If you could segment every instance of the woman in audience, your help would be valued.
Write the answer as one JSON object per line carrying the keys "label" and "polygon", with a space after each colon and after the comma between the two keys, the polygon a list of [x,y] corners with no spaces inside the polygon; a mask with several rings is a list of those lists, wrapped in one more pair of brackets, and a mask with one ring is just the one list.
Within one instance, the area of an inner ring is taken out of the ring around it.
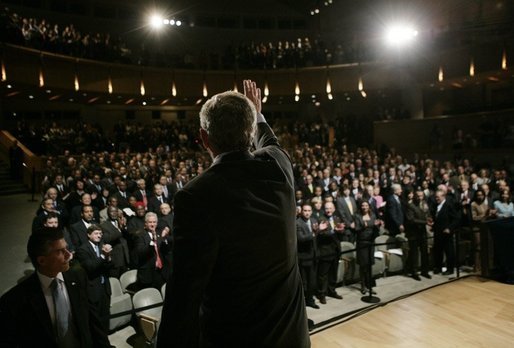
{"label": "woman in audience", "polygon": [[488,218],[494,215],[494,210],[490,209],[489,205],[485,201],[486,194],[481,188],[475,192],[474,200],[471,204],[471,208],[472,216],[474,237],[475,263],[475,271],[479,273],[481,269],[480,248],[480,235],[484,232],[485,226],[484,221]]}
{"label": "woman in audience", "polygon": [[359,268],[361,283],[361,293],[364,294],[375,285],[375,284],[371,271],[371,265],[374,264],[374,240],[378,235],[378,229],[382,222],[373,214],[367,201],[362,201],[359,212],[355,216],[353,226],[356,232],[357,246],[357,256],[356,260]]}
{"label": "woman in audience", "polygon": [[501,192],[500,199],[494,202],[494,207],[496,211],[496,214],[498,218],[502,218],[513,217],[514,215],[514,205],[511,199],[511,197],[510,192],[506,189]]}

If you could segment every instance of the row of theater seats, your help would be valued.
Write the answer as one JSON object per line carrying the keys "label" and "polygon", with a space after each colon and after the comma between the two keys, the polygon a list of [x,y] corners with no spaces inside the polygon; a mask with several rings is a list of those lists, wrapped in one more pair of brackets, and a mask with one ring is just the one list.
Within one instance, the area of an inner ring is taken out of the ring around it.
{"label": "row of theater seats", "polygon": [[[115,331],[129,324],[133,320],[132,309],[136,310],[136,319],[148,343],[152,342],[157,332],[161,317],[162,305],[165,296],[166,284],[163,285],[160,291],[154,288],[147,288],[134,292],[129,289],[131,284],[135,283],[137,279],[137,270],[129,270],[121,275],[120,279],[109,277],[111,288],[110,310],[111,320],[110,318],[109,328],[111,332]],[[162,304],[159,306],[138,311],[138,309],[148,306]],[[119,315],[126,312],[131,312],[123,315]]]}
{"label": "row of theater seats", "polygon": [[[403,271],[405,261],[402,247],[397,245],[403,241],[387,235],[381,235],[375,238],[375,245],[374,263],[372,267],[372,274],[374,277],[379,276],[385,276],[389,273],[397,273]],[[341,255],[339,263],[337,278],[337,283],[345,284],[359,280],[359,266],[356,261],[356,244],[349,242],[341,242]]]}
{"label": "row of theater seats", "polygon": [[[134,292],[130,290],[130,285],[136,283],[137,277],[137,270],[129,270],[121,275],[120,279],[109,277],[111,288],[110,314],[115,317],[110,318],[110,332],[115,331],[127,325],[132,321],[133,316],[132,309],[136,311],[136,319],[147,341],[151,343],[154,339],[159,327],[163,301],[165,296],[166,284],[160,290],[153,288],[147,288]],[[372,276],[385,276],[389,273],[397,273],[402,271],[404,267],[403,249],[397,245],[399,240],[387,235],[380,235],[375,240],[374,264],[372,268]],[[359,279],[359,266],[356,261],[356,244],[348,242],[341,242],[341,256],[339,262],[337,283],[353,282]],[[162,304],[153,308],[138,311],[138,309],[148,306]],[[124,315],[118,316],[119,313],[130,312]]]}

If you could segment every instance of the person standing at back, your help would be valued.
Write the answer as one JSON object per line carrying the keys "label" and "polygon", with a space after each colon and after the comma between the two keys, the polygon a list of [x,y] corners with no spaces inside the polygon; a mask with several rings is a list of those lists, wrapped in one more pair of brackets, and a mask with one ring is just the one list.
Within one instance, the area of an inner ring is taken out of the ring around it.
{"label": "person standing at back", "polygon": [[[213,159],[213,165],[188,183],[175,196],[173,271],[168,283],[157,342],[158,347],[310,347],[303,290],[297,262],[293,168],[289,157],[280,146],[275,135],[261,113],[261,92],[254,82],[246,80],[244,84],[245,95],[230,91],[216,95],[206,102],[200,112],[200,135],[203,143]],[[233,209],[227,209],[220,201],[230,202]],[[253,139],[256,150],[250,151]]]}

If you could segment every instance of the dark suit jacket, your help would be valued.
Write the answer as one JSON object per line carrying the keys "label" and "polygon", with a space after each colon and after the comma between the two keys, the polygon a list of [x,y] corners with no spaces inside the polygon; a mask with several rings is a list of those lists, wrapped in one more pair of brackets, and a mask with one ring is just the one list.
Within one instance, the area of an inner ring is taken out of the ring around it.
{"label": "dark suit jacket", "polygon": [[[82,218],[82,205],[80,205],[72,208],[69,220],[69,224],[71,225],[81,220]],[[93,214],[94,218],[97,222],[100,221],[100,217],[98,208],[96,206],[92,206],[93,210]]]}
{"label": "dark suit jacket", "polygon": [[387,201],[386,210],[386,227],[390,232],[390,233],[394,235],[399,233],[399,226],[404,224],[404,216],[402,204],[395,199],[394,194],[393,194],[388,197]]}
{"label": "dark suit jacket", "polygon": [[70,233],[73,244],[76,249],[77,249],[83,244],[87,243],[89,239],[88,240],[87,233],[87,228],[84,223],[82,219],[79,220],[79,221],[75,223],[70,226]]}
{"label": "dark suit jacket", "polygon": [[[317,241],[317,247],[319,259],[324,260],[333,260],[339,258],[339,254],[341,250],[339,237],[337,232],[333,229],[330,223],[328,223],[328,227],[323,230],[320,229],[316,237]],[[343,219],[335,213],[333,217],[335,224],[339,223],[343,223]],[[329,219],[324,215],[319,219],[319,223],[328,222]]]}
{"label": "dark suit jacket", "polygon": [[[309,229],[307,223],[303,218],[299,217],[296,221],[297,242],[298,258],[300,265],[309,266],[314,265],[316,256],[316,239],[312,232]],[[314,220],[316,219],[311,218],[311,226],[318,221]]]}
{"label": "dark suit jacket", "polygon": [[[106,296],[110,296],[111,292],[109,277],[109,270],[112,266],[111,262],[105,259],[99,258],[91,244],[89,242],[83,245],[76,251],[76,255],[81,265],[87,273],[89,281],[88,282],[88,295],[91,302],[96,303],[100,301]],[[101,252],[103,242],[99,246]],[[102,285],[102,277],[104,277],[104,282]]]}
{"label": "dark suit jacket", "polygon": [[[141,189],[136,188],[133,192],[132,195],[137,198],[135,199],[138,201],[143,202],[143,195],[140,190]],[[151,192],[150,192],[146,190],[145,191],[147,202],[148,204],[148,202],[152,196]]]}
{"label": "dark suit jacket", "polygon": [[161,203],[157,197],[155,196],[150,197],[148,200],[147,210],[150,212],[154,212],[155,213],[160,214],[160,210],[159,209],[161,204],[166,203],[169,203],[169,201],[165,199],[164,194],[163,197],[163,202]]}
{"label": "dark suit jacket", "polygon": [[127,197],[123,197],[120,191],[116,190],[116,192],[111,195],[118,199],[118,208],[123,209],[128,207],[129,206],[128,201],[128,199],[130,195],[127,191],[125,192],[126,196]]}
{"label": "dark suit jacket", "polygon": [[[174,196],[177,190],[177,187],[171,184],[169,184],[165,185],[165,186],[168,193],[167,197],[168,202],[173,202]],[[165,194],[164,187],[163,189],[163,195],[167,196]]]}
{"label": "dark suit jacket", "polygon": [[345,223],[347,229],[349,229],[352,222],[354,222],[354,216],[358,211],[356,200],[353,198],[355,197],[349,196],[353,211],[353,214],[351,213],[347,203],[345,199],[342,197],[338,197],[336,200],[337,211],[342,218],[344,223]]}
{"label": "dark suit jacket", "polygon": [[113,248],[111,255],[112,263],[114,267],[127,267],[130,261],[129,256],[129,249],[125,235],[129,232],[123,231],[113,225],[110,220],[108,220],[99,225],[102,229],[103,235],[102,239],[104,243],[110,244]]}
{"label": "dark suit jacket", "polygon": [[[218,158],[209,169],[189,182],[175,197],[173,271],[171,279],[168,283],[158,340],[158,347],[230,346],[247,347],[310,347],[302,285],[297,264],[295,216],[294,182],[292,165],[288,156],[280,147],[272,129],[265,123],[259,123],[255,139],[257,151],[252,152],[229,152]],[[220,200],[230,203],[232,209],[227,209],[225,204],[220,204]]]}
{"label": "dark suit jacket", "polygon": [[[34,273],[10,290],[0,298],[0,347],[9,347],[32,348],[34,347],[57,348],[53,327],[48,309],[38,276]],[[72,316],[78,332],[81,347],[110,347],[108,339],[93,308],[89,303],[86,291],[87,287],[87,279],[84,270],[69,270],[63,274],[71,306]]]}
{"label": "dark suit jacket", "polygon": [[168,227],[171,232],[173,227],[174,213],[169,213],[168,215],[164,216],[159,216],[158,221],[157,230],[161,231],[166,227]]}
{"label": "dark suit jacket", "polygon": [[444,230],[448,228],[452,234],[459,225],[459,215],[455,208],[455,204],[448,200],[446,200],[438,214],[437,211],[437,205],[432,206],[431,216],[433,217],[434,223],[433,227],[434,233],[443,233],[443,229]]}
{"label": "dark suit jacket", "polygon": [[[150,244],[151,238],[146,230],[141,230],[137,237],[134,248],[134,254],[136,258],[137,268],[138,269],[137,276],[138,282],[141,284],[151,284],[155,270],[156,256],[154,246]],[[164,267],[160,270],[165,280],[169,277],[171,261],[169,258],[172,243],[169,235],[163,239],[161,236],[160,231],[157,231],[157,244],[159,247],[159,253]]]}

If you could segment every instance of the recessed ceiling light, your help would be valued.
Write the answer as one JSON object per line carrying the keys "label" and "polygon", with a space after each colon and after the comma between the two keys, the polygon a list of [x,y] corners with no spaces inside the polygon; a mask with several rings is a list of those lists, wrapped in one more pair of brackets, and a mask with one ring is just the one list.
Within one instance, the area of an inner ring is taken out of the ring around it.
{"label": "recessed ceiling light", "polygon": [[30,99],[34,99],[34,96],[33,95],[29,95],[28,98]]}

